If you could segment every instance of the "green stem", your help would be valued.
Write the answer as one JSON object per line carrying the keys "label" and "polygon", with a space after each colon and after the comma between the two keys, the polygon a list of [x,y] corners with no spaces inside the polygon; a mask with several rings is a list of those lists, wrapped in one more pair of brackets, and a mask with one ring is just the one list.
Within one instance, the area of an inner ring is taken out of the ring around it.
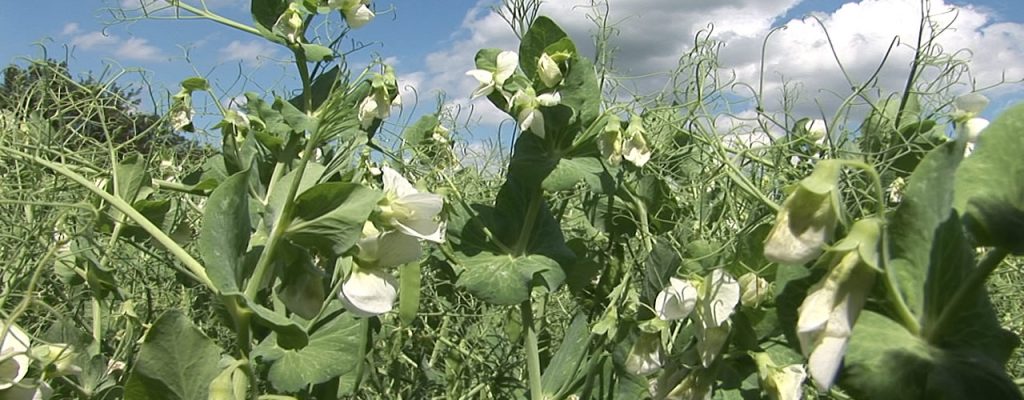
{"label": "green stem", "polygon": [[12,149],[0,149],[1,150],[28,160],[52,170],[74,181],[102,198],[142,228],[169,251],[177,259],[184,264],[185,268],[203,284],[216,292],[216,288],[206,274],[205,267],[194,258],[158,227],[124,200],[99,188],[87,179],[60,164],[51,162],[35,156]]}
{"label": "green stem", "polygon": [[531,302],[528,300],[520,304],[523,328],[526,330],[524,338],[524,349],[526,353],[529,382],[530,396],[531,400],[542,400],[541,373],[539,355],[538,338],[536,328],[534,322]]}
{"label": "green stem", "polygon": [[542,200],[539,188],[534,190],[531,196],[524,222],[522,229],[516,243],[516,247],[515,256],[521,256],[525,254],[529,243],[531,239],[531,235],[534,228]]}
{"label": "green stem", "polygon": [[951,299],[943,310],[935,324],[927,328],[927,335],[930,342],[933,334],[941,334],[948,331],[950,325],[955,323],[955,319],[964,312],[965,308],[975,304],[975,299],[971,296],[976,296],[984,286],[987,279],[995,269],[1009,254],[1009,250],[1001,247],[997,247],[986,254],[977,267],[973,269],[965,281],[959,286]]}
{"label": "green stem", "polygon": [[[266,246],[258,261],[253,273],[245,288],[244,295],[250,299],[255,299],[256,294],[261,288],[263,283],[269,278],[272,262],[276,254],[281,241],[289,226],[294,211],[295,199],[305,170],[317,142],[311,138],[306,141],[303,152],[295,171],[296,177],[290,184],[283,206],[275,221],[271,232],[267,240]],[[303,85],[303,94],[306,106],[306,112],[309,116],[312,102],[311,93],[311,85],[305,56],[300,49],[293,49],[297,65]]]}
{"label": "green stem", "polygon": [[[880,249],[882,253],[879,262],[881,267],[885,274],[883,279],[888,296],[892,301],[903,325],[912,333],[917,334],[921,331],[920,322],[911,311],[904,297],[898,290],[898,279],[896,275],[896,271],[889,267],[888,262],[890,257],[889,252],[889,246],[887,229],[882,229]],[[877,218],[885,224],[886,219],[885,196],[880,176],[873,166],[863,162],[852,160],[842,160],[841,164],[861,170],[868,174],[877,196]]]}
{"label": "green stem", "polygon": [[200,9],[191,5],[178,1],[174,1],[174,5],[179,8],[185,10],[194,14],[229,27],[248,33],[262,37],[262,34],[255,28],[227,18],[206,10]]}

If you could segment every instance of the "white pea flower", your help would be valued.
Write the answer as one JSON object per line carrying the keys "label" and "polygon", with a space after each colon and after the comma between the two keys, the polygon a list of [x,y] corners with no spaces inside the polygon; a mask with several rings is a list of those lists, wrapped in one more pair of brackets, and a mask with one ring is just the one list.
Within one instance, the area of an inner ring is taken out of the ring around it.
{"label": "white pea flower", "polygon": [[[28,355],[30,344],[30,340],[27,334],[19,327],[13,323],[9,324],[4,320],[0,320],[0,332],[3,336],[0,340],[0,371],[0,390],[5,390],[21,382],[24,378],[28,370],[29,364],[31,360]],[[6,328],[6,331],[1,331]]]}
{"label": "white pea flower", "polygon": [[357,261],[348,279],[342,286],[339,298],[348,310],[359,316],[375,316],[391,311],[397,295],[397,281],[388,268],[415,261],[422,255],[422,250],[419,242],[416,238],[397,231],[380,232],[371,222],[365,222],[363,230],[363,237],[357,244],[359,251],[356,257]]}
{"label": "white pea flower", "polygon": [[354,265],[350,275],[343,285],[339,294],[339,299],[347,310],[358,316],[367,317],[383,314],[392,310],[394,303],[397,299],[397,288],[398,284],[394,276],[380,268],[365,268],[358,265]]}
{"label": "white pea flower", "polygon": [[44,400],[48,399],[53,395],[53,391],[51,387],[48,383],[42,381],[34,382],[23,381],[18,385],[13,386],[8,389],[0,391],[0,398],[7,400]]}
{"label": "white pea flower", "polygon": [[81,368],[73,364],[74,348],[68,344],[52,344],[36,346],[32,350],[33,356],[47,365],[46,376],[50,377],[54,377],[70,375],[77,375],[81,373]]}
{"label": "white pea flower", "polygon": [[750,307],[754,307],[758,305],[768,297],[769,293],[769,283],[763,278],[752,272],[739,276],[738,281],[741,288],[741,303],[746,306]]}
{"label": "white pea flower", "polygon": [[432,131],[431,138],[436,143],[446,144],[450,142],[450,130],[442,124],[438,124]]}
{"label": "white pea flower", "polygon": [[421,239],[437,243],[444,242],[443,224],[437,219],[443,207],[443,196],[431,193],[421,193],[396,171],[386,166],[381,168],[383,173],[382,177],[385,197],[381,200],[381,207],[380,216],[387,226],[391,227],[405,234]]}
{"label": "white pea flower", "polygon": [[639,116],[633,115],[625,132],[624,141],[622,148],[623,153],[622,157],[636,166],[641,167],[647,163],[651,156],[651,151],[644,136],[646,132],[643,126],[643,121]]}
{"label": "white pea flower", "polygon": [[374,90],[363,99],[360,103],[357,116],[363,130],[369,128],[376,119],[385,119],[389,117],[392,104],[388,99],[386,91]]}
{"label": "white pea flower", "polygon": [[775,364],[767,353],[760,352],[752,355],[757,365],[759,376],[761,380],[763,390],[768,393],[770,398],[774,400],[800,400],[802,397],[802,383],[807,378],[807,373],[803,365],[795,364],[780,367]]}
{"label": "white pea flower", "polygon": [[814,172],[798,184],[796,189],[784,202],[778,214],[773,228],[764,242],[764,255],[768,260],[779,263],[795,264],[804,264],[817,258],[822,252],[826,243],[831,240],[838,218],[838,196],[837,183],[842,165],[829,160],[818,163]]}
{"label": "white pea flower", "polygon": [[518,54],[512,51],[503,51],[497,55],[496,64],[496,70],[492,71],[480,69],[474,69],[467,72],[466,74],[473,77],[479,81],[480,85],[471,95],[471,99],[491,94],[495,90],[501,90],[502,86],[515,72],[518,66]]}
{"label": "white pea flower", "polygon": [[170,112],[170,122],[173,130],[179,130],[192,131],[192,121],[193,111],[191,103],[191,93],[183,90],[173,96]]}
{"label": "white pea flower", "polygon": [[617,166],[621,163],[623,146],[621,121],[619,117],[614,115],[610,115],[603,131],[598,141],[598,146],[602,156],[610,166]]}
{"label": "white pea flower", "polygon": [[624,365],[627,371],[635,375],[642,376],[650,374],[662,368],[661,356],[662,350],[660,335],[649,333],[641,333],[632,346],[628,354]]}
{"label": "white pea flower", "polygon": [[296,43],[300,42],[303,25],[303,12],[299,5],[295,3],[291,3],[287,9],[281,14],[271,30],[276,33],[282,35],[288,43]]}
{"label": "white pea flower", "polygon": [[989,105],[989,100],[983,95],[976,93],[970,93],[956,98],[953,103],[954,109],[951,115],[958,136],[966,138],[967,144],[965,150],[965,157],[973,153],[978,138],[983,130],[989,125],[989,120],[977,116]]}
{"label": "white pea flower", "polygon": [[815,119],[813,120],[809,120],[804,123],[804,128],[807,132],[807,136],[816,143],[822,143],[827,136],[827,127],[825,121],[820,119]]}
{"label": "white pea flower", "polygon": [[328,7],[339,9],[344,17],[349,27],[353,29],[357,29],[363,26],[372,20],[375,16],[374,12],[368,7],[370,0],[329,0]]}
{"label": "white pea flower", "polygon": [[819,389],[826,390],[831,387],[841,364],[855,322],[866,301],[875,279],[875,271],[878,267],[878,240],[882,225],[875,219],[864,219],[854,224],[849,235],[833,247],[835,264],[821,281],[812,286],[800,307],[796,330],[803,354],[807,356],[810,375]]}
{"label": "white pea flower", "polygon": [[689,281],[671,276],[669,286],[662,290],[657,297],[654,306],[655,312],[659,319],[666,321],[678,320],[686,318],[693,310],[696,304],[698,293],[697,288]]}
{"label": "white pea flower", "polygon": [[562,81],[563,75],[557,62],[547,53],[543,53],[538,60],[537,72],[542,82],[546,87],[551,88],[555,87]]}
{"label": "white pea flower", "polygon": [[517,120],[521,131],[522,132],[530,131],[539,137],[544,138],[546,133],[543,114],[539,109],[540,106],[551,107],[559,104],[561,100],[560,93],[548,93],[536,96],[531,87],[526,90],[520,90],[512,97],[511,102],[514,107],[519,109]]}
{"label": "white pea flower", "polygon": [[731,327],[729,319],[740,300],[740,286],[734,278],[722,269],[716,269],[706,278],[696,306],[697,349],[704,367],[709,367],[721,351],[728,337]]}

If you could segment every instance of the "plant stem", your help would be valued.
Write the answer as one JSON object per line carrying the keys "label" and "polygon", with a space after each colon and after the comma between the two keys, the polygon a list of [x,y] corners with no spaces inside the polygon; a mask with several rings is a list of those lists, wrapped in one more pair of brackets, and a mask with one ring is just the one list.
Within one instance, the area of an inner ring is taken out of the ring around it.
{"label": "plant stem", "polygon": [[977,267],[973,269],[965,281],[959,286],[934,325],[927,327],[927,339],[934,339],[933,334],[940,334],[947,331],[948,327],[955,322],[955,318],[963,313],[964,309],[975,303],[975,299],[970,296],[977,296],[978,292],[983,288],[987,279],[995,269],[1009,254],[1009,249],[998,247],[986,253]]}
{"label": "plant stem", "polygon": [[186,3],[179,1],[174,1],[173,4],[177,7],[220,24],[252,34],[262,37],[262,34],[255,28],[227,18],[209,11],[200,9]]}
{"label": "plant stem", "polygon": [[523,326],[526,330],[524,338],[524,349],[526,353],[530,396],[531,400],[542,400],[541,373],[539,355],[538,338],[536,329],[533,318],[532,306],[529,299],[520,304],[521,313]]}
{"label": "plant stem", "polygon": [[[280,243],[290,224],[294,210],[295,200],[305,170],[317,141],[309,138],[306,143],[295,172],[296,178],[292,180],[287,193],[284,204],[274,223],[265,248],[259,259],[252,275],[247,283],[244,294],[248,298],[254,300],[264,281],[268,279],[272,263]],[[311,114],[311,85],[305,56],[301,49],[294,50],[297,65],[303,85],[303,95],[305,100],[307,116]]]}
{"label": "plant stem", "polygon": [[212,282],[206,274],[205,267],[194,258],[158,227],[124,200],[101,189],[85,178],[60,164],[51,162],[35,156],[12,149],[0,149],[1,150],[26,159],[50,169],[70,179],[99,196],[141,227],[170,252],[176,258],[183,263],[187,270],[200,282],[215,292],[217,291]]}
{"label": "plant stem", "polygon": [[535,188],[532,193],[530,199],[523,225],[522,229],[516,243],[515,256],[521,256],[525,254],[530,241],[532,232],[534,228],[542,200],[539,188]]}

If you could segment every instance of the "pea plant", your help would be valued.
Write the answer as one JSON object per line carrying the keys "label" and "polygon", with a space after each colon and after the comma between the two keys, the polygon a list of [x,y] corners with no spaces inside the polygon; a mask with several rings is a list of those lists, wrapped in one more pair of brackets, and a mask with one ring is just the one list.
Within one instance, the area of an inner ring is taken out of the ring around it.
{"label": "pea plant", "polygon": [[[395,69],[378,61],[358,73],[348,70],[340,38],[375,18],[368,0],[252,0],[250,25],[177,0],[167,5],[180,16],[197,17],[263,38],[291,51],[301,89],[293,98],[247,93],[244,107],[220,109],[220,146],[186,174],[173,162],[109,149],[110,169],[86,165],[73,156],[4,142],[0,152],[78,185],[89,213],[60,220],[42,262],[62,266],[68,285],[85,285],[90,313],[82,341],[31,343],[44,332],[17,321],[37,305],[29,296],[3,315],[0,393],[4,398],[46,397],[53,390],[80,398],[185,399],[471,398],[604,399],[803,398],[912,399],[1023,398],[1006,367],[1019,339],[1000,324],[985,284],[996,269],[1024,251],[1024,104],[1011,107],[990,123],[978,116],[989,101],[976,92],[955,98],[919,91],[913,71],[905,93],[871,100],[864,84],[848,100],[870,100],[868,116],[857,131],[843,130],[843,118],[775,120],[762,112],[756,121],[788,132],[762,146],[731,143],[713,124],[719,93],[708,64],[716,48],[705,36],[681,62],[687,89],[673,98],[616,102],[606,77],[553,20],[524,11],[519,49],[480,49],[466,75],[480,84],[469,96],[510,115],[519,131],[507,160],[492,172],[459,164],[450,117],[442,110],[405,127],[392,147],[385,138],[393,108],[402,106]],[[166,290],[181,292],[177,303],[137,310],[146,299],[114,278],[134,266],[115,256],[122,245],[155,258],[162,254],[172,278]],[[193,130],[193,96],[221,97],[203,77],[184,79],[165,120],[176,130]],[[323,39],[311,33],[317,21],[336,21],[345,25],[338,37]]]}

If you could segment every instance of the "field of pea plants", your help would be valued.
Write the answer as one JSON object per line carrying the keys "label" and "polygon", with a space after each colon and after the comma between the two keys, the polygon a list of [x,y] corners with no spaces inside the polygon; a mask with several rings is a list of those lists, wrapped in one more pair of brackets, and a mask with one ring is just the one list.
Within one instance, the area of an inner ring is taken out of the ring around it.
{"label": "field of pea plants", "polygon": [[[131,108],[133,93],[115,80],[74,80],[62,64],[45,60],[7,69],[0,95],[0,399],[755,399],[1024,399],[1024,359],[1018,344],[1024,321],[1024,120],[1024,103],[1010,106],[990,121],[981,116],[990,99],[961,83],[967,64],[929,39],[942,34],[926,17],[903,91],[886,92],[873,80],[851,81],[840,106],[817,115],[765,112],[758,89],[744,92],[756,115],[731,131],[717,122],[739,95],[717,66],[719,43],[709,33],[697,35],[663,92],[622,97],[604,52],[590,57],[576,47],[589,37],[571,37],[533,1],[506,1],[502,12],[519,41],[516,48],[480,48],[464,77],[479,83],[473,93],[449,93],[505,113],[517,131],[513,143],[469,156],[460,118],[444,106],[402,124],[390,122],[403,105],[396,68],[379,58],[364,69],[349,69],[343,38],[376,18],[371,0],[251,0],[251,20],[233,20],[186,0],[165,3],[184,24],[204,23],[248,34],[289,52],[296,86],[291,93],[217,93],[204,76],[185,79],[157,114],[146,116]],[[245,99],[243,107],[220,107],[213,123],[201,126],[193,101],[227,95]],[[338,30],[309,29],[324,20],[336,21]]]}

